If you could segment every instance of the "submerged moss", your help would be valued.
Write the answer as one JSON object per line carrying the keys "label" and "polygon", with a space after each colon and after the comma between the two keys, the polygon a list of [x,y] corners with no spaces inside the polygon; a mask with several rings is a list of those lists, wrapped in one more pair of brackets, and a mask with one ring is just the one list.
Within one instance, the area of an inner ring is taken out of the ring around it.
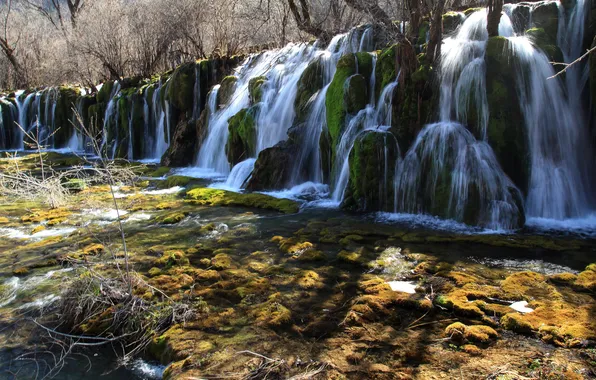
{"label": "submerged moss", "polygon": [[223,190],[208,188],[195,188],[186,193],[187,198],[191,199],[197,203],[202,205],[217,206],[233,206],[266,209],[279,211],[285,213],[295,213],[299,211],[299,206],[297,202],[287,199],[281,199],[262,194],[251,193],[247,194],[236,193]]}

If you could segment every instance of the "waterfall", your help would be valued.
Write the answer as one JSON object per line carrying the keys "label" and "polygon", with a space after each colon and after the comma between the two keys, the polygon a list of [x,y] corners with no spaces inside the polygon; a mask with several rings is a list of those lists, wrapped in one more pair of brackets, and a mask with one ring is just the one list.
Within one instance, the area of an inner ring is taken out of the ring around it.
{"label": "waterfall", "polygon": [[325,102],[326,88],[333,78],[339,58],[346,53],[359,51],[359,49],[372,49],[372,31],[369,27],[360,34],[355,30],[346,34],[335,36],[326,49],[319,49],[317,44],[290,44],[279,50],[268,51],[249,58],[236,71],[237,80],[228,104],[210,113],[207,137],[200,148],[196,162],[197,167],[225,175],[230,174],[230,166],[224,149],[228,136],[228,120],[243,109],[250,107],[249,88],[250,78],[266,77],[261,100],[257,105],[256,128],[256,154],[288,138],[288,130],[294,124],[295,114],[294,107],[297,91],[297,84],[303,73],[311,62],[320,59],[323,68],[324,86],[310,101],[310,108],[305,132],[306,138],[300,153],[299,164],[295,165],[293,178],[298,182],[300,173],[303,169],[303,165],[309,164],[307,180],[322,181],[318,140],[325,121]]}
{"label": "waterfall", "polygon": [[71,122],[73,126],[73,133],[67,145],[70,150],[74,152],[85,152],[86,148],[86,141],[88,137],[84,135],[84,134],[80,127],[79,122],[77,115],[82,119],[83,117],[83,112],[84,98],[80,97],[77,101],[76,106],[76,114],[73,114],[72,117]]}
{"label": "waterfall", "polygon": [[449,122],[441,122],[428,125],[420,132],[414,144],[404,159],[397,176],[396,189],[397,198],[396,211],[418,214],[431,214],[460,221],[477,220],[479,225],[493,229],[507,229],[516,228],[519,211],[515,196],[518,192],[512,182],[502,171],[490,147],[484,142],[476,140],[472,134],[459,123]]}
{"label": "waterfall", "polygon": [[[102,141],[100,145],[100,152],[112,159],[114,158],[118,141],[117,132],[118,128],[113,128],[117,135],[110,141],[111,134],[110,127],[114,124],[118,122],[118,111],[117,102],[119,98],[120,90],[121,86],[119,82],[114,82],[114,85],[111,91],[109,101],[104,114],[102,138]],[[108,156],[109,144],[113,144],[112,146],[111,155]]]}
{"label": "waterfall", "polygon": [[[585,24],[589,13],[588,6],[589,2],[585,0],[576,0],[575,5],[570,10],[566,10],[562,4],[558,3],[559,9],[559,23],[557,37],[557,42],[563,54],[565,63],[570,63],[579,57],[584,53],[583,48]],[[585,116],[583,115],[582,98],[589,76],[589,68],[585,61],[582,61],[567,70],[565,74],[565,82],[570,105],[576,113],[582,117],[579,121],[585,124]]]}
{"label": "waterfall", "polygon": [[571,106],[559,79],[549,80],[545,79],[554,75],[554,69],[545,54],[534,46],[527,37],[510,37],[512,53],[520,66],[517,72],[517,89],[526,127],[528,131],[531,155],[531,170],[530,187],[527,199],[527,211],[529,216],[557,219],[562,219],[582,216],[589,208],[587,187],[582,174],[584,170],[582,166],[590,157],[585,143],[588,137],[576,111]]}
{"label": "waterfall", "polygon": [[243,161],[234,166],[225,182],[221,184],[215,184],[214,187],[216,187],[234,191],[238,191],[242,189],[244,185],[248,180],[254,168],[256,160],[255,158],[250,158]]}
{"label": "waterfall", "polygon": [[336,148],[335,163],[342,163],[341,166],[337,166],[333,178],[334,178],[332,200],[339,203],[343,200],[345,191],[349,180],[349,156],[356,140],[362,131],[381,130],[388,130],[391,126],[392,102],[395,89],[398,86],[399,73],[396,80],[385,87],[382,92],[376,109],[370,104],[349,121],[347,128],[342,133],[339,144]]}
{"label": "waterfall", "polygon": [[31,102],[36,95],[35,93],[31,93],[26,96],[24,100],[22,99],[22,95],[16,97],[16,100],[18,112],[18,125],[21,127],[17,127],[17,140],[18,144],[17,146],[17,150],[24,150],[24,135],[26,130],[27,132],[30,128],[29,122],[28,115],[29,106]]}

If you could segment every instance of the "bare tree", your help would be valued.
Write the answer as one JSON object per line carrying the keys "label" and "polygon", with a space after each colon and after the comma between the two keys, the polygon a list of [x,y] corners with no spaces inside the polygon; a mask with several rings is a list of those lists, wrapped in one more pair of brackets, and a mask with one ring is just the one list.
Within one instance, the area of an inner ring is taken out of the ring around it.
{"label": "bare tree", "polygon": [[16,87],[23,87],[27,85],[27,81],[25,73],[21,65],[16,56],[15,51],[19,41],[18,37],[13,43],[9,36],[9,25],[13,3],[12,0],[8,0],[3,10],[4,15],[3,20],[4,23],[3,28],[3,34],[0,38],[0,47],[2,51],[14,70],[16,75]]}

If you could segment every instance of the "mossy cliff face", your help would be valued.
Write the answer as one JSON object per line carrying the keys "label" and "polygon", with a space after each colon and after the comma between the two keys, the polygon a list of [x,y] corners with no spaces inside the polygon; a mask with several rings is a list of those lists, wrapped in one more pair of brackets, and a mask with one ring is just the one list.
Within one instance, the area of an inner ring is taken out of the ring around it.
{"label": "mossy cliff face", "polygon": [[354,54],[347,54],[340,58],[335,75],[327,90],[326,99],[326,108],[327,130],[323,132],[321,138],[322,142],[329,142],[329,144],[321,144],[322,148],[330,148],[331,152],[329,153],[333,160],[335,153],[335,148],[339,142],[341,134],[346,126],[346,120],[349,115],[354,115],[359,111],[365,108],[367,102],[367,82],[363,75],[358,74],[358,57]]}
{"label": "mossy cliff face", "polygon": [[399,155],[399,150],[395,137],[389,132],[378,132],[370,131],[362,134],[356,141],[349,157],[350,171],[350,177],[342,208],[361,211],[393,211],[394,195],[394,184],[395,164]]}
{"label": "mossy cliff face", "polygon": [[398,49],[398,45],[394,45],[381,51],[378,56],[376,70],[375,74],[376,76],[375,80],[376,84],[375,93],[376,98],[378,99],[383,88],[392,82],[394,82],[398,73],[396,56]]}
{"label": "mossy cliff face", "polygon": [[487,129],[488,140],[503,170],[523,193],[527,193],[530,175],[530,155],[526,128],[516,89],[516,72],[521,69],[516,66],[511,56],[511,48],[507,39],[502,37],[491,37],[487,44],[485,59],[486,63],[487,97],[490,113]]}
{"label": "mossy cliff face", "polygon": [[196,68],[196,63],[192,62],[177,67],[171,75],[167,86],[165,100],[169,101],[172,106],[182,113],[192,111],[194,98],[194,91]]}
{"label": "mossy cliff face", "polygon": [[242,110],[228,120],[228,126],[229,133],[225,148],[228,159],[232,166],[248,158],[253,157],[256,153],[256,138],[257,130],[256,121],[258,110],[257,106]]}

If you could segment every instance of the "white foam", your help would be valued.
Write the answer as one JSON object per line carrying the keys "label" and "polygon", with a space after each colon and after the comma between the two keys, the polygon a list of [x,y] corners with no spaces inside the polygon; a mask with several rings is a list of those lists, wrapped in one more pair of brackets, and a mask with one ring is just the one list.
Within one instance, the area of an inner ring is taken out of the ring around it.
{"label": "white foam", "polygon": [[149,363],[141,359],[136,359],[132,364],[131,369],[136,375],[144,379],[150,380],[155,379],[162,379],[163,375],[165,371],[166,367],[160,364],[155,364]]}
{"label": "white foam", "polygon": [[596,214],[590,214],[590,215],[580,218],[558,220],[554,219],[531,217],[527,218],[526,222],[526,226],[547,232],[563,232],[574,233],[591,237],[596,237]]}
{"label": "white foam", "polygon": [[152,216],[151,214],[143,213],[136,213],[131,215],[124,221],[127,222],[144,221],[148,220],[152,218]]}
{"label": "white foam", "polygon": [[389,281],[391,282],[387,282],[392,290],[398,292],[402,292],[411,294],[415,294],[416,292],[416,286],[417,285],[412,282],[402,281]]}
{"label": "white foam", "polygon": [[175,194],[181,192],[185,190],[185,188],[180,186],[176,186],[171,188],[158,190],[149,190],[141,191],[141,194],[148,195],[160,195]]}
{"label": "white foam", "polygon": [[172,172],[177,175],[181,175],[189,177],[205,179],[226,179],[227,175],[219,173],[211,169],[208,169],[196,167],[189,167],[185,168],[174,169]]}
{"label": "white foam", "polygon": [[523,301],[519,301],[510,305],[511,308],[521,313],[529,313],[535,311],[532,309],[527,307],[528,303],[529,302]]}
{"label": "white foam", "polygon": [[300,201],[322,201],[329,202],[327,198],[330,193],[329,186],[324,184],[311,182],[306,182],[287,189],[278,191],[264,192],[260,193],[268,195],[278,198],[285,198]]}
{"label": "white foam", "polygon": [[106,221],[112,221],[118,219],[118,214],[121,216],[128,214],[128,211],[124,210],[108,209],[99,210],[94,208],[93,210],[85,210],[84,213],[92,215],[95,219]]}

